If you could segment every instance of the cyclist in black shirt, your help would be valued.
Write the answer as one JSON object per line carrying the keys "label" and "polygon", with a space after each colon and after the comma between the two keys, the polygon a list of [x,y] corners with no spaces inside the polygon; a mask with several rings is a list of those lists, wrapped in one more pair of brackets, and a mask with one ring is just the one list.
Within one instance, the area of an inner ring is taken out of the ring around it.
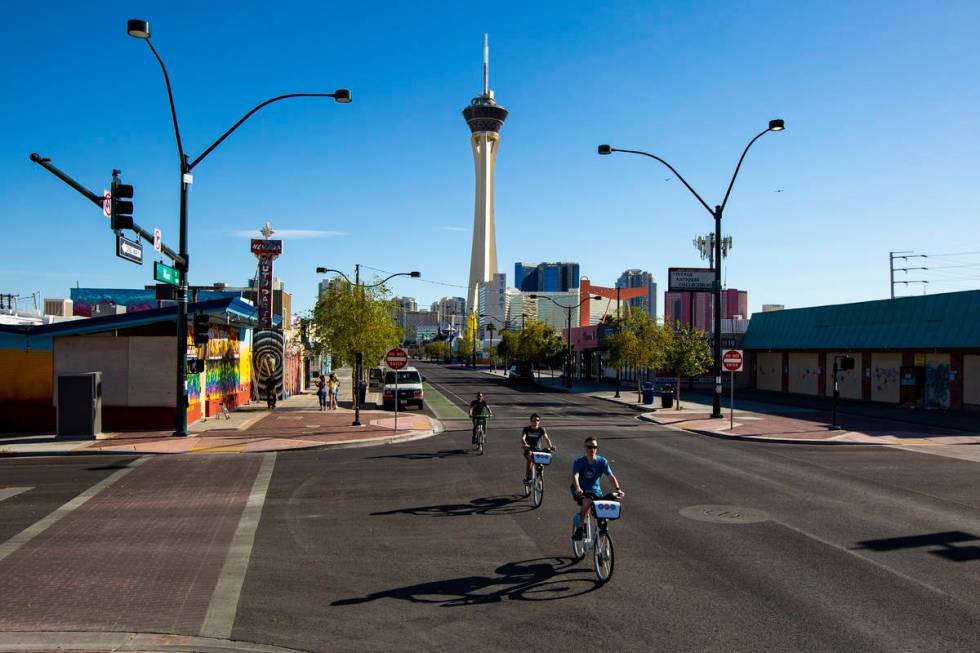
{"label": "cyclist in black shirt", "polygon": [[[530,480],[532,468],[532,464],[531,451],[542,451],[555,448],[547,433],[545,428],[541,426],[541,421],[539,415],[535,413],[530,416],[530,425],[524,427],[522,433],[522,438],[523,454],[526,460],[525,482]],[[543,446],[546,442],[547,447]]]}

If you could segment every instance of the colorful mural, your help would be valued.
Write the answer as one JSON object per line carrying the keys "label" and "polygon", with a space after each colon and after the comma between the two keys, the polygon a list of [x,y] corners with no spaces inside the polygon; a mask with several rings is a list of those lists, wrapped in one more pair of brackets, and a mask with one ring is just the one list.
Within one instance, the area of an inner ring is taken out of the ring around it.
{"label": "colorful mural", "polygon": [[55,415],[53,403],[53,338],[43,336],[27,337],[20,333],[0,333],[0,411],[0,432],[54,431],[55,425]]}
{"label": "colorful mural", "polygon": [[205,372],[188,375],[188,421],[219,414],[222,405],[229,410],[251,401],[251,356],[248,343],[241,340],[243,335],[247,336],[248,330],[219,324],[212,324],[209,328],[209,339],[206,345],[193,345],[193,334],[188,334],[188,354],[205,360]]}
{"label": "colorful mural", "polygon": [[277,396],[282,397],[284,390],[283,386],[285,355],[284,339],[282,331],[271,329],[255,331],[253,346],[253,366],[256,391],[260,399],[265,398],[270,387],[275,388]]}
{"label": "colorful mural", "polygon": [[[91,317],[94,306],[101,304],[112,304],[118,306],[126,306],[128,312],[134,312],[175,305],[175,302],[169,301],[158,302],[155,297],[155,291],[139,289],[78,288],[77,288],[70,288],[70,297],[73,303],[73,315]],[[198,301],[204,301],[229,297],[238,297],[241,293],[234,292],[212,291],[200,291],[197,297]]]}

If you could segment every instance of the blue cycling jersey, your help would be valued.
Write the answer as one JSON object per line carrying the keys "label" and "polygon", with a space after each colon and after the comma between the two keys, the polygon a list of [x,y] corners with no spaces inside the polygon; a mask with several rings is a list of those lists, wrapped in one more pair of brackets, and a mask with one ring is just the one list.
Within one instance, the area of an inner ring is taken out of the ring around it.
{"label": "blue cycling jersey", "polygon": [[[572,470],[573,478],[576,473],[579,475],[579,485],[583,492],[594,494],[598,496],[602,496],[601,482],[602,475],[612,475],[611,468],[607,460],[602,456],[597,455],[592,463],[589,463],[587,457],[583,456],[574,461]],[[573,495],[575,491],[574,481],[571,486]]]}

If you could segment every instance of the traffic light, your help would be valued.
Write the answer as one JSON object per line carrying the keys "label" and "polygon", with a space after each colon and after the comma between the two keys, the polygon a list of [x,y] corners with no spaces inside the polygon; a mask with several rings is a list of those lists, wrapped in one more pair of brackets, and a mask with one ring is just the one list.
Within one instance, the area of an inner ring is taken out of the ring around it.
{"label": "traffic light", "polygon": [[134,209],[132,200],[134,192],[132,185],[124,184],[120,183],[117,177],[114,177],[111,185],[110,212],[111,230],[133,229],[133,211]]}
{"label": "traffic light", "polygon": [[855,366],[855,359],[850,356],[844,356],[840,358],[840,362],[839,369],[843,371],[853,370]]}
{"label": "traffic light", "polygon": [[207,345],[209,338],[209,314],[195,314],[193,320],[193,336],[195,345]]}

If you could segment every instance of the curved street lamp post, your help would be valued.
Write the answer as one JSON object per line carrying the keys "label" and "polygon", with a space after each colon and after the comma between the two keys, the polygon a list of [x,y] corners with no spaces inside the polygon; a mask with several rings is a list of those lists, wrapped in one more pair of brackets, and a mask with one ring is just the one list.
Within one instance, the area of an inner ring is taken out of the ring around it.
{"label": "curved street lamp post", "polygon": [[161,67],[167,89],[179,158],[180,180],[179,225],[179,254],[183,261],[175,264],[179,277],[177,289],[177,363],[175,436],[187,436],[187,388],[186,384],[188,283],[187,275],[189,266],[187,235],[188,192],[193,180],[191,171],[252,115],[269,104],[292,97],[330,97],[343,104],[350,103],[352,99],[350,90],[340,89],[332,93],[300,93],[278,96],[261,103],[249,111],[192,161],[185,153],[182,143],[169,76],[163,61],[150,41],[150,28],[148,20],[130,19],[127,23],[127,33],[131,36],[145,41]]}
{"label": "curved street lamp post", "polygon": [[546,299],[561,308],[567,309],[567,354],[565,384],[567,388],[572,386],[572,363],[571,322],[572,310],[577,309],[589,300],[602,300],[600,295],[588,296],[577,304],[571,306],[562,304],[547,296],[534,294],[527,295],[532,299]]}
{"label": "curved street lamp post", "polygon": [[[417,279],[421,276],[419,271],[395,273],[371,285],[361,285],[360,280],[360,264],[355,264],[355,281],[351,282],[350,278],[343,272],[336,269],[321,267],[316,268],[316,274],[336,273],[343,277],[356,293],[358,314],[364,299],[364,290],[376,288],[383,285],[390,279],[401,276],[406,276]],[[360,417],[360,392],[362,381],[362,354],[359,350],[355,355],[355,375],[353,403],[355,411],[355,416],[351,426],[361,426]]]}
{"label": "curved street lamp post", "polygon": [[614,152],[638,154],[657,160],[668,168],[685,186],[713,217],[715,222],[714,309],[713,314],[714,348],[713,373],[715,385],[711,418],[721,418],[721,332],[721,222],[723,213],[739,170],[750,147],[762,136],[771,131],[782,131],[786,128],[783,119],[769,120],[768,128],[757,135],[750,141],[743,151],[731,179],[721,204],[711,208],[680,174],[666,160],[647,152],[614,148],[607,144],[599,145],[597,149],[599,155],[608,155]]}

